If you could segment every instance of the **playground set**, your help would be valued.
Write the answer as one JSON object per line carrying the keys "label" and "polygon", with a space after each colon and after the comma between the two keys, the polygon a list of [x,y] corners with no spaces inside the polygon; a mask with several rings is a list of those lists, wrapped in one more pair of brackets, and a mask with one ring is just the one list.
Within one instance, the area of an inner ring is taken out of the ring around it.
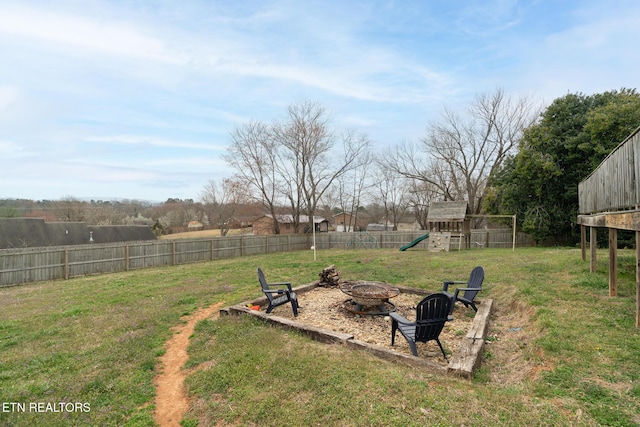
{"label": "playground set", "polygon": [[471,229],[468,205],[466,201],[446,201],[444,202],[435,202],[429,207],[429,211],[427,217],[428,228],[429,232],[406,245],[403,246],[398,250],[405,251],[427,240],[427,248],[431,251],[443,251],[447,252],[451,246],[452,238],[458,242],[458,250],[470,248],[471,242]]}

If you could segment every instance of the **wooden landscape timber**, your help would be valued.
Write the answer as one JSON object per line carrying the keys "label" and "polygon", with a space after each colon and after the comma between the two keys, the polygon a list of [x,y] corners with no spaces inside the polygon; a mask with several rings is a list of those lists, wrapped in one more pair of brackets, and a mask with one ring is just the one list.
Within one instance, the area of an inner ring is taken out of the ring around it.
{"label": "wooden landscape timber", "polygon": [[489,300],[483,300],[479,306],[474,318],[471,328],[466,335],[463,344],[453,356],[449,364],[447,371],[451,374],[468,378],[472,378],[475,371],[479,365],[486,338],[493,301]]}

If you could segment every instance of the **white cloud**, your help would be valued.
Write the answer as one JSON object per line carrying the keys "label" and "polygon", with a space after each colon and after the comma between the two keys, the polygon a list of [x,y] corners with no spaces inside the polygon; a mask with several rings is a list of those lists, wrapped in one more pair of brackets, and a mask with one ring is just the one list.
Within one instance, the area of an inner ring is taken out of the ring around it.
{"label": "white cloud", "polygon": [[0,86],[0,110],[6,110],[13,106],[15,103],[21,99],[21,91],[18,87],[14,86]]}
{"label": "white cloud", "polygon": [[[42,194],[30,197],[48,197],[54,187],[64,188],[63,195],[89,196],[98,194],[140,198],[153,191],[160,195],[151,198],[185,197],[211,178],[230,176],[220,156],[234,125],[253,119],[268,122],[283,117],[289,105],[306,98],[326,106],[338,130],[347,127],[369,134],[370,139],[386,144],[418,138],[427,122],[437,116],[444,106],[463,106],[477,94],[502,87],[511,94],[530,93],[550,101],[570,91],[592,92],[637,86],[637,82],[640,6],[629,0],[569,0],[565,2],[521,2],[514,0],[454,2],[366,2],[220,1],[151,2],[4,0],[0,2],[0,48],[5,66],[0,67],[0,185],[17,176],[15,187]],[[162,193],[163,185],[183,194]]]}
{"label": "white cloud", "polygon": [[203,167],[208,168],[212,171],[219,168],[226,169],[226,165],[222,159],[214,157],[171,157],[173,158],[155,159],[147,162],[147,165],[156,167],[159,166],[165,167],[170,165],[173,169],[180,168],[187,170],[194,167],[202,168]]}
{"label": "white cloud", "polygon": [[30,153],[21,146],[15,142],[7,141],[0,140],[0,151],[2,160],[13,160],[22,158],[30,155]]}
{"label": "white cloud", "polygon": [[109,144],[145,145],[150,146],[168,148],[189,149],[193,149],[213,151],[223,151],[226,147],[214,144],[185,141],[171,140],[153,136],[123,135],[112,135],[110,136],[90,136],[85,139],[88,142],[95,142]]}
{"label": "white cloud", "polygon": [[80,15],[74,15],[38,9],[21,5],[10,5],[0,8],[0,33],[16,36],[38,39],[40,43],[62,45],[59,47],[72,46],[96,53],[130,57],[152,59],[158,61],[174,63],[181,63],[185,60],[168,51],[164,42],[158,38],[143,34],[140,30],[122,21],[116,22]]}

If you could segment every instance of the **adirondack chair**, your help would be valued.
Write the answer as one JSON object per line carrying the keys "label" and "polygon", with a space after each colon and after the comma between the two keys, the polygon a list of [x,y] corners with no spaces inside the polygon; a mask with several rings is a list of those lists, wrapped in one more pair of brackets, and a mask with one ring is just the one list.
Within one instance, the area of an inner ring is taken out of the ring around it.
{"label": "adirondack chair", "polygon": [[448,360],[443,347],[439,339],[439,336],[446,322],[450,319],[449,314],[450,310],[451,300],[448,296],[442,293],[434,293],[424,298],[416,307],[416,321],[412,323],[401,315],[395,312],[389,314],[392,320],[392,330],[391,345],[394,346],[396,331],[399,330],[408,342],[413,355],[418,357],[416,346],[416,342],[425,342],[435,340],[441,350],[445,360]]}
{"label": "adirondack chair", "polygon": [[[470,307],[477,312],[477,308],[474,300],[479,291],[481,291],[485,273],[483,267],[477,266],[472,271],[468,281],[445,281],[443,287],[443,293],[451,299],[450,315],[453,311],[455,302],[458,301],[462,303],[467,307]],[[454,294],[448,291],[450,285],[454,285],[455,284],[464,284],[467,286],[460,288],[456,288]],[[461,295],[460,292],[464,292]]]}
{"label": "adirondack chair", "polygon": [[262,290],[265,294],[269,302],[266,312],[268,315],[276,307],[284,304],[291,303],[294,316],[298,317],[298,302],[296,293],[292,289],[290,282],[283,282],[267,283],[263,271],[258,266],[257,270],[258,278],[262,288]]}

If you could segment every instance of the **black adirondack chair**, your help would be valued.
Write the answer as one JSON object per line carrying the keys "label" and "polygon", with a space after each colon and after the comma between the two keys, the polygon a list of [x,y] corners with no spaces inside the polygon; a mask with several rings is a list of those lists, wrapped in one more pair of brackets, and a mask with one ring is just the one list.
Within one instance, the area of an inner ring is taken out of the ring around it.
{"label": "black adirondack chair", "polygon": [[298,302],[296,293],[292,289],[290,282],[283,282],[267,283],[263,271],[258,266],[257,270],[258,278],[262,288],[262,290],[265,294],[269,302],[266,312],[268,314],[276,307],[284,304],[291,303],[294,316],[298,317]]}
{"label": "black adirondack chair", "polygon": [[435,340],[441,350],[445,360],[448,360],[443,347],[439,339],[439,336],[446,322],[450,319],[449,314],[450,310],[451,300],[448,296],[442,293],[435,293],[424,298],[416,307],[416,321],[412,323],[401,315],[395,312],[389,314],[392,320],[392,330],[391,345],[394,346],[396,331],[399,330],[408,342],[413,355],[418,357],[416,346],[416,342],[425,342]]}
{"label": "black adirondack chair", "polygon": [[[482,285],[485,274],[483,267],[477,266],[472,271],[468,281],[445,281],[443,287],[443,293],[447,295],[451,300],[450,315],[453,311],[455,302],[458,301],[462,303],[467,307],[470,307],[477,312],[477,307],[474,300],[478,292],[482,290]],[[456,288],[454,294],[448,291],[450,285],[454,285],[455,284],[463,284],[467,286],[460,288]],[[461,295],[460,292],[464,292]]]}

